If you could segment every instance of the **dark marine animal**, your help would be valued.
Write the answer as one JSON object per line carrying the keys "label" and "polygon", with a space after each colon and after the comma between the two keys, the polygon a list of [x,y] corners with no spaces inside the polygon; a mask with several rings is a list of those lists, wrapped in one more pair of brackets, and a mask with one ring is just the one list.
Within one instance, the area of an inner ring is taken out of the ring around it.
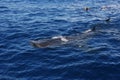
{"label": "dark marine animal", "polygon": [[55,47],[56,46],[65,45],[63,44],[72,43],[70,42],[77,40],[75,41],[83,39],[89,36],[94,32],[96,31],[96,27],[94,27],[92,28],[87,30],[80,34],[75,36],[76,35],[72,36],[55,36],[51,38],[38,40],[31,40],[30,43],[32,46],[40,48],[45,48],[53,46]]}

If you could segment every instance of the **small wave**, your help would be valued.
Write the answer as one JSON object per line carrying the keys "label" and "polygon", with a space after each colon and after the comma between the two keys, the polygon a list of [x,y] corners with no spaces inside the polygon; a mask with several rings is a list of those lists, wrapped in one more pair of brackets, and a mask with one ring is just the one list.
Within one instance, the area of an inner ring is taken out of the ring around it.
{"label": "small wave", "polygon": [[42,12],[38,12],[34,13],[30,13],[26,16],[33,17],[39,17],[42,16],[40,17],[48,16],[44,13]]}
{"label": "small wave", "polygon": [[89,49],[86,51],[84,52],[93,53],[99,53],[103,51],[109,50],[109,48],[105,47],[97,47]]}
{"label": "small wave", "polygon": [[4,6],[0,6],[0,9],[8,9],[8,7]]}
{"label": "small wave", "polygon": [[4,6],[0,6],[0,12],[3,13],[10,12],[11,11],[8,7]]}
{"label": "small wave", "polygon": [[119,45],[120,47],[120,38],[118,37],[116,38],[109,38],[108,40],[109,44],[112,44],[110,45],[117,48],[115,49],[120,49]]}
{"label": "small wave", "polygon": [[52,22],[59,23],[68,23],[68,21],[64,20],[56,19],[51,21],[54,21]]}
{"label": "small wave", "polygon": [[27,37],[31,36],[30,35],[26,33],[18,32],[20,33],[15,33],[9,34],[6,38],[7,40],[20,39]]}

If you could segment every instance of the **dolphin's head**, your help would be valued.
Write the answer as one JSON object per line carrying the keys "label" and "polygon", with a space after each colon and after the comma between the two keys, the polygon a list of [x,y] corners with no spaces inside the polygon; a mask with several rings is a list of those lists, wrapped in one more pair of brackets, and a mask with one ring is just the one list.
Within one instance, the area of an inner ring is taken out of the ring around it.
{"label": "dolphin's head", "polygon": [[[55,39],[43,39],[43,40],[34,41],[34,40],[30,41],[30,44],[35,47],[39,47],[39,48],[46,48],[46,47],[50,47],[50,46],[59,45],[62,44],[64,42],[61,40],[61,38],[55,38]],[[64,41],[65,42],[65,41]]]}
{"label": "dolphin's head", "polygon": [[48,46],[50,44],[47,42],[42,42],[36,41],[32,40],[34,41],[30,41],[30,44],[35,47],[43,48]]}

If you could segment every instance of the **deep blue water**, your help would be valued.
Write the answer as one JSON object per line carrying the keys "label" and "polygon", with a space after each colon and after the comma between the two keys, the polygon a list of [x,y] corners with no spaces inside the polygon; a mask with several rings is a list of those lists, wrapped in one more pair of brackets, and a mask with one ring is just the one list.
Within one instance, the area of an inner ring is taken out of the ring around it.
{"label": "deep blue water", "polygon": [[[119,80],[120,78],[120,0],[0,0],[0,80]],[[70,35],[77,34],[94,26],[97,26],[97,30],[94,36],[89,36],[84,39],[80,41],[75,41],[67,46],[62,46],[50,48],[35,48],[29,44],[30,40],[38,39],[47,38],[60,35]],[[89,7],[89,10],[87,11],[84,10],[85,7]],[[110,17],[110,22],[104,21]],[[78,46],[74,46],[77,44]]]}

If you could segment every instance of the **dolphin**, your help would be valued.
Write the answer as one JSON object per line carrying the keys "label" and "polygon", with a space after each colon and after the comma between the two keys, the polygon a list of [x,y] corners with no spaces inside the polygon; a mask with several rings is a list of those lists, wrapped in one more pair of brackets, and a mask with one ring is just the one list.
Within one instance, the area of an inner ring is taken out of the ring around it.
{"label": "dolphin", "polygon": [[75,41],[73,42],[78,41],[86,38],[91,35],[96,31],[96,27],[95,26],[93,27],[92,28],[87,30],[82,33],[77,35],[67,36],[55,36],[47,39],[33,40],[30,41],[30,44],[35,47],[40,48],[54,47],[63,45],[68,44],[74,43],[72,42]]}

